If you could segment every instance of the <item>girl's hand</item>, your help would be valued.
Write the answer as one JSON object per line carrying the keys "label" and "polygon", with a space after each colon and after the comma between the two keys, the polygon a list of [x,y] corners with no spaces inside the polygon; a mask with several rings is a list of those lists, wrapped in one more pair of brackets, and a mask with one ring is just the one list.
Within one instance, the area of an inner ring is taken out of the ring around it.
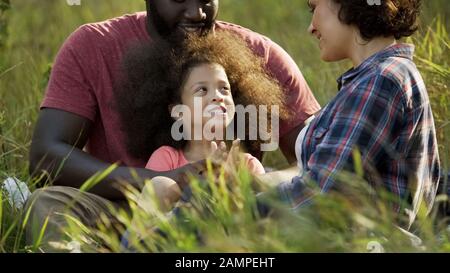
{"label": "girl's hand", "polygon": [[213,140],[211,143],[211,153],[209,157],[209,158],[212,162],[212,163],[220,166],[221,165],[227,160],[228,153],[225,142],[221,140],[219,144]]}
{"label": "girl's hand", "polygon": [[209,158],[212,162],[215,165],[224,167],[226,173],[231,173],[236,170],[237,166],[239,166],[240,159],[240,138],[233,141],[231,148],[228,152],[224,142],[222,141],[218,144],[214,141],[211,142],[211,154]]}
{"label": "girl's hand", "polygon": [[240,146],[240,139],[237,139],[233,141],[233,142],[229,152],[227,156],[226,164],[226,167],[233,169],[231,170],[236,170],[239,165],[241,159]]}

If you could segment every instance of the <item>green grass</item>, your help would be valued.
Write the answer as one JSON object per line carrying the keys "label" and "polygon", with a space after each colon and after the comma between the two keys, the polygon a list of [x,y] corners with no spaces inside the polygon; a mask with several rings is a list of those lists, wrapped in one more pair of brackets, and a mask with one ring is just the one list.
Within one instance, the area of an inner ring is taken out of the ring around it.
{"label": "green grass", "polygon": [[[343,200],[341,196],[334,196],[317,202],[319,214],[313,216],[309,211],[299,215],[281,211],[273,218],[259,218],[254,212],[254,198],[248,187],[248,179],[242,178],[235,181],[243,189],[239,192],[230,192],[223,188],[215,192],[208,198],[200,198],[193,208],[186,208],[186,217],[191,219],[186,226],[165,221],[160,212],[155,211],[154,215],[141,215],[143,224],[139,233],[144,233],[151,238],[139,251],[237,251],[241,252],[284,251],[365,251],[369,241],[381,241],[387,251],[424,251],[407,245],[408,239],[391,226],[391,216],[380,204],[369,207],[364,199],[354,201],[368,206],[359,206]],[[32,131],[44,93],[50,67],[57,52],[65,38],[81,24],[101,20],[144,9],[144,1],[109,0],[105,1],[81,0],[82,6],[68,6],[65,0],[10,0],[11,8],[6,10],[6,0],[0,0],[0,181],[9,176],[15,176],[28,183],[33,189],[34,183],[28,174],[27,160]],[[336,78],[350,67],[346,62],[330,64],[320,61],[316,41],[306,33],[310,18],[305,1],[297,0],[221,0],[220,19],[237,23],[268,36],[283,47],[295,60],[321,105],[325,105],[336,92]],[[409,40],[416,45],[416,62],[425,80],[429,92],[437,128],[441,162],[444,170],[450,170],[450,38],[448,32],[450,16],[450,7],[445,0],[424,1],[420,31]],[[23,231],[19,225],[18,212],[10,207],[4,196],[0,194],[0,252],[21,252],[31,250],[23,244]],[[418,229],[426,247],[425,251],[450,251],[446,232],[437,217],[421,217]],[[264,157],[264,164],[278,168],[287,165],[279,152],[274,152]],[[107,233],[94,234],[104,240],[109,248],[102,251],[118,250],[117,238]],[[170,236],[163,240],[147,230],[148,224],[161,226]],[[202,234],[204,241],[201,245],[195,236],[195,229]],[[195,194],[204,196],[204,189],[198,189]],[[123,216],[124,222],[131,221]]]}

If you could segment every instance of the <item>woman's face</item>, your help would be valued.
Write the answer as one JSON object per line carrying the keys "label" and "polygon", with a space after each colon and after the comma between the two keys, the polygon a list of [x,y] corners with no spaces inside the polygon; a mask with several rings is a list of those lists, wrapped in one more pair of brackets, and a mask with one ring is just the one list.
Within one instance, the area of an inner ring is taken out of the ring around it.
{"label": "woman's face", "polygon": [[231,122],[235,113],[235,106],[232,95],[229,81],[226,73],[223,67],[217,64],[200,64],[190,69],[186,79],[182,88],[181,99],[182,104],[190,108],[191,116],[191,120],[190,124],[184,124],[189,121],[183,118],[183,127],[193,130],[195,125],[203,130],[204,126],[208,123],[210,125],[214,124],[214,130],[218,130],[217,126],[221,126],[224,130]]}
{"label": "woman's face", "polygon": [[355,41],[354,31],[354,27],[342,23],[338,18],[338,16],[340,5],[331,0],[309,0],[308,3],[311,9],[312,15],[312,19],[309,27],[307,31],[319,40],[319,46],[321,53],[321,59],[328,62],[340,61],[350,56],[351,48],[352,43]]}

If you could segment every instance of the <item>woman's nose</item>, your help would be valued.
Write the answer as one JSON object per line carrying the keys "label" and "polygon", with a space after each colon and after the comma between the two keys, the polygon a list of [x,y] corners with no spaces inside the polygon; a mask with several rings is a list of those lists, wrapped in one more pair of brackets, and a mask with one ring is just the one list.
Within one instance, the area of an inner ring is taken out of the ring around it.
{"label": "woman's nose", "polygon": [[310,25],[309,25],[307,30],[309,34],[310,33],[312,35],[314,35],[315,31],[315,29],[311,21]]}

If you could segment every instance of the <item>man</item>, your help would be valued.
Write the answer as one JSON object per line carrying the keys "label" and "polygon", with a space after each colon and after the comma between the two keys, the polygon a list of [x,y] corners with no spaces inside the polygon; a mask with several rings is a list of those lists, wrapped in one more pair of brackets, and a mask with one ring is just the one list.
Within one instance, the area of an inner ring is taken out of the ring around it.
{"label": "man", "polygon": [[[120,181],[126,181],[136,188],[140,189],[139,181],[133,178],[134,174],[145,180],[157,176],[165,176],[177,181],[182,188],[186,183],[183,175],[188,172],[195,172],[196,168],[192,164],[170,172],[161,173],[143,168],[145,163],[130,157],[126,151],[124,136],[121,131],[118,115],[113,108],[113,90],[114,80],[121,76],[118,73],[120,62],[128,48],[141,42],[164,40],[174,44],[181,43],[188,32],[205,35],[214,31],[231,31],[243,37],[254,52],[264,58],[267,68],[285,88],[289,106],[296,113],[292,120],[280,123],[280,146],[287,159],[291,162],[295,161],[294,146],[297,135],[303,126],[303,122],[320,108],[295,63],[280,47],[265,37],[249,30],[233,24],[216,21],[219,0],[146,0],[147,13],[143,12],[112,19],[104,22],[84,25],[71,34],[58,53],[52,72],[33,137],[30,154],[30,172],[35,175],[43,172],[48,173],[54,184],[65,187],[50,187],[35,192],[27,205],[31,209],[30,220],[27,231],[27,241],[33,241],[33,230],[42,226],[46,217],[50,214],[45,241],[58,240],[58,228],[64,225],[64,218],[55,214],[77,196],[70,213],[74,215],[84,223],[93,226],[101,213],[108,214],[106,208],[111,205],[117,205],[125,198],[117,186]],[[120,165],[86,193],[82,193],[78,190],[85,181],[96,173],[106,170],[113,162]]]}

